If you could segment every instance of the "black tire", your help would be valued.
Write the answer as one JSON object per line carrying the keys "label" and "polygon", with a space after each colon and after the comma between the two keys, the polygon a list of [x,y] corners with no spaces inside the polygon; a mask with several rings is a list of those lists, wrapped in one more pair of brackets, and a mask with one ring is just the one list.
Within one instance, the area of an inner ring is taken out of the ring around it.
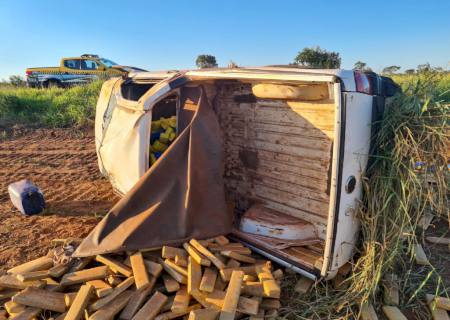
{"label": "black tire", "polygon": [[47,88],[57,88],[61,87],[61,85],[59,81],[58,80],[54,80],[50,79],[51,80],[47,80],[44,84],[44,87]]}

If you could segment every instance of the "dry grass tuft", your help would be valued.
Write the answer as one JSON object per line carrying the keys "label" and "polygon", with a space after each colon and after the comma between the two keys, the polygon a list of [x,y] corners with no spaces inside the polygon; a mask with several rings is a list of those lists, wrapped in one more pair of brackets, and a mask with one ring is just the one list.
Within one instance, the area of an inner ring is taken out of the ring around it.
{"label": "dry grass tuft", "polygon": [[[322,282],[317,284],[311,293],[297,297],[289,284],[290,278],[285,283],[286,294],[291,298],[283,310],[283,315],[288,318],[307,319],[345,319],[358,317],[360,306],[367,301],[372,302],[380,315],[381,297],[380,281],[386,273],[397,273],[400,283],[400,307],[420,319],[426,319],[430,316],[423,302],[424,288],[432,286],[437,294],[446,295],[442,280],[433,266],[423,267],[419,276],[412,268],[413,261],[412,246],[423,241],[423,232],[417,224],[426,211],[447,219],[448,209],[447,199],[448,185],[447,153],[448,139],[449,108],[448,101],[442,101],[431,78],[411,83],[402,94],[397,95],[389,102],[376,139],[378,150],[363,180],[364,192],[363,199],[358,209],[358,214],[361,221],[361,237],[354,263],[352,276],[348,280],[348,289],[344,291],[335,290],[330,283]],[[422,170],[415,170],[415,164],[419,161],[423,162]]]}

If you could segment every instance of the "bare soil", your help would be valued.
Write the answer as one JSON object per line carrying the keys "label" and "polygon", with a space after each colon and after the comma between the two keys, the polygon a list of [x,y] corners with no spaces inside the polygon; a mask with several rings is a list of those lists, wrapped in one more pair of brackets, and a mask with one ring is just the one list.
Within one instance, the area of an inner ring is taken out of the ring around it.
{"label": "bare soil", "polygon": [[[85,237],[119,198],[114,194],[108,181],[101,176],[98,169],[93,130],[45,129],[5,131],[0,143],[0,274],[11,267],[46,254],[50,247],[50,241],[55,238],[80,237]],[[23,215],[11,204],[7,190],[9,184],[27,177],[43,191],[47,204],[47,208],[42,214],[29,217]]]}

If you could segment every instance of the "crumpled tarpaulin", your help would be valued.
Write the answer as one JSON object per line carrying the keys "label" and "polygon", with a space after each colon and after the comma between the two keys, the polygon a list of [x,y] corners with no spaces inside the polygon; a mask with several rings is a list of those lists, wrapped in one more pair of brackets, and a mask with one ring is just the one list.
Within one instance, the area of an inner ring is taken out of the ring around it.
{"label": "crumpled tarpaulin", "polygon": [[166,244],[179,243],[194,238],[205,238],[228,233],[232,230],[232,213],[227,208],[223,179],[224,158],[221,131],[216,114],[209,103],[202,87],[181,88],[181,108],[179,112],[178,123],[180,134],[159,160],[113,208],[84,240],[73,255],[80,257],[129,250],[158,247]]}

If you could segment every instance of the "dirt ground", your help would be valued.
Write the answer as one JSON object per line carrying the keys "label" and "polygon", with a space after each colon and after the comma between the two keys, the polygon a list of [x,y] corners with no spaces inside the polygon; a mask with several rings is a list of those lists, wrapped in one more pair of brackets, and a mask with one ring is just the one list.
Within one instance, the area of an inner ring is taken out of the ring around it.
{"label": "dirt ground", "polygon": [[[50,241],[55,238],[82,237],[86,236],[99,220],[118,199],[107,180],[100,176],[97,163],[93,130],[43,129],[29,130],[16,130],[6,133],[0,140],[0,274],[11,267],[42,255],[46,254],[50,246]],[[40,187],[44,194],[47,203],[47,207],[44,213],[40,215],[29,217],[24,216],[12,206],[7,190],[9,184],[24,178],[28,178]]]}

